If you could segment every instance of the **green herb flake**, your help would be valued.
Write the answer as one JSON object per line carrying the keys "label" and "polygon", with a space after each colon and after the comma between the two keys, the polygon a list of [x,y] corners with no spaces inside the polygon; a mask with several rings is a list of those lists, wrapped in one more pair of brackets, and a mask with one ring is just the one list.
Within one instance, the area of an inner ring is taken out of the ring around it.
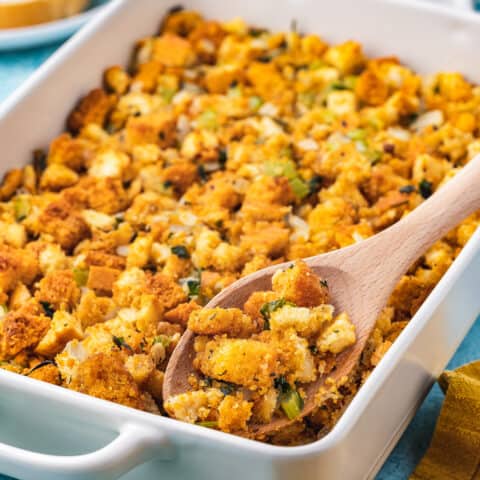
{"label": "green herb flake", "polygon": [[77,286],[82,287],[86,285],[88,280],[89,273],[89,269],[74,268],[73,271],[73,275],[74,279],[77,284]]}
{"label": "green herb flake", "polygon": [[55,310],[49,302],[45,301],[41,301],[38,303],[40,303],[43,309],[46,316],[50,318],[53,318],[55,311]]}
{"label": "green herb flake", "polygon": [[200,281],[196,280],[189,280],[187,281],[188,293],[189,297],[195,297],[199,295],[200,293],[200,289],[201,285]]}
{"label": "green herb flake", "polygon": [[114,344],[120,349],[124,348],[133,353],[133,350],[131,346],[127,344],[123,337],[118,337],[114,335],[112,335],[112,339]]}
{"label": "green herb flake", "polygon": [[218,155],[218,161],[222,168],[224,167],[228,159],[228,154],[226,149],[224,148],[223,148],[219,150]]}
{"label": "green herb flake", "polygon": [[29,371],[26,375],[27,376],[29,376],[34,372],[46,366],[51,365],[57,366],[54,360],[46,360],[38,364]]}
{"label": "green herb flake", "polygon": [[432,194],[433,192],[433,188],[432,190],[433,185],[432,183],[425,179],[423,179],[419,184],[419,191],[422,197],[425,199],[429,198]]}
{"label": "green herb flake", "polygon": [[234,394],[238,388],[233,384],[225,382],[221,382],[220,389],[222,393],[226,396]]}
{"label": "green herb flake", "polygon": [[275,311],[286,306],[295,306],[295,304],[291,302],[285,300],[285,298],[279,298],[281,299],[274,300],[266,303],[260,308],[260,312],[263,317],[265,321],[264,330],[269,330],[270,328],[269,322],[271,314]]}
{"label": "green herb flake", "polygon": [[400,193],[403,193],[408,194],[412,193],[416,191],[416,189],[414,185],[406,185],[399,188]]}
{"label": "green herb flake", "polygon": [[199,165],[197,169],[198,174],[202,182],[204,183],[208,181],[208,174],[206,171],[204,166],[203,165]]}
{"label": "green herb flake", "polygon": [[179,257],[180,258],[184,259],[188,259],[190,258],[190,254],[185,246],[181,245],[176,245],[178,246],[173,246],[171,249],[172,253]]}
{"label": "green herb flake", "polygon": [[309,195],[313,194],[317,192],[321,189],[323,183],[323,179],[321,176],[315,175],[308,182],[309,191]]}

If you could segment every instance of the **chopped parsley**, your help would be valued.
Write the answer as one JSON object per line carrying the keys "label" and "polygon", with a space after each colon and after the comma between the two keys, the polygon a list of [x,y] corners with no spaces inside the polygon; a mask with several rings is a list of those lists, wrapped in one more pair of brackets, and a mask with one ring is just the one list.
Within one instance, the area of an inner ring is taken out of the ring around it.
{"label": "chopped parsley", "polygon": [[399,188],[400,193],[402,193],[409,194],[415,192],[416,190],[415,186],[411,185],[406,185]]}
{"label": "chopped parsley", "polygon": [[429,198],[432,195],[433,191],[432,189],[433,185],[432,183],[425,179],[423,179],[419,184],[419,191],[422,197],[425,199]]}
{"label": "chopped parsley", "polygon": [[189,280],[187,281],[188,293],[189,297],[194,297],[199,295],[200,293],[200,288],[201,284],[199,280]]}
{"label": "chopped parsley", "polygon": [[55,311],[55,310],[49,302],[45,301],[40,301],[40,303],[43,309],[46,316],[50,318],[53,318]]}
{"label": "chopped parsley", "polygon": [[132,353],[133,353],[133,350],[131,346],[127,344],[123,337],[118,337],[114,335],[112,335],[113,343],[120,349],[124,348]]}
{"label": "chopped parsley", "polygon": [[57,366],[57,365],[54,360],[46,360],[38,364],[29,371],[26,375],[27,376],[29,376],[34,372],[46,366],[51,365]]}
{"label": "chopped parsley", "polygon": [[269,320],[270,320],[271,313],[287,305],[292,306],[296,306],[292,302],[286,301],[284,297],[280,299],[265,303],[260,309],[260,312],[263,317],[265,321],[264,330],[269,330],[270,328]]}
{"label": "chopped parsley", "polygon": [[184,259],[188,259],[190,258],[190,254],[185,246],[181,245],[178,245],[171,248],[172,253],[179,257],[180,258]]}

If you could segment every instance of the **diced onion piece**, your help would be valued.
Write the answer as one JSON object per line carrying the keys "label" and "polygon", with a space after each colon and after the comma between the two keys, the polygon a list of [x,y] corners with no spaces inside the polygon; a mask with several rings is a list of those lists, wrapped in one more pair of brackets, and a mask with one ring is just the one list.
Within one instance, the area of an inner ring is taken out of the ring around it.
{"label": "diced onion piece", "polygon": [[411,128],[416,131],[425,129],[430,126],[438,127],[442,125],[444,121],[444,116],[442,110],[434,110],[425,113],[421,115],[412,123]]}

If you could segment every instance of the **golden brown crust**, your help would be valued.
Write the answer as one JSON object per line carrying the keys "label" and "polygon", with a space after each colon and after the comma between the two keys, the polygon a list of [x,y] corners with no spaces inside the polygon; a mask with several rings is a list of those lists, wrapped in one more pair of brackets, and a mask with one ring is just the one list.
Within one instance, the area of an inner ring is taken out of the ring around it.
{"label": "golden brown crust", "polygon": [[112,98],[102,89],[97,88],[91,91],[81,99],[69,116],[67,120],[67,127],[69,131],[75,134],[79,133],[82,128],[89,124],[96,124],[100,126],[104,125],[107,116],[113,105]]}
{"label": "golden brown crust", "polygon": [[50,325],[50,319],[43,315],[35,315],[28,313],[24,313],[21,311],[15,311],[7,314],[3,320],[2,343],[2,356],[5,358],[11,358],[23,351],[35,347],[48,330]]}
{"label": "golden brown crust", "polygon": [[49,273],[38,283],[35,298],[40,302],[47,302],[56,310],[64,309],[71,310],[77,303],[80,298],[80,290],[74,279],[73,272],[70,270],[62,270]]}

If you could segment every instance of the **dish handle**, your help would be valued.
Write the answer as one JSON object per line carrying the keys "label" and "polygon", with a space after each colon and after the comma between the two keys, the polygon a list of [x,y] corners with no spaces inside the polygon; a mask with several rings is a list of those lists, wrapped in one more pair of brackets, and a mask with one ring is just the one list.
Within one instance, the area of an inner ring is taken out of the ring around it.
{"label": "dish handle", "polygon": [[9,474],[21,476],[24,480],[84,480],[89,477],[98,480],[114,480],[136,467],[155,457],[159,452],[169,448],[166,437],[156,429],[131,424],[127,424],[121,428],[117,437],[107,445],[94,452],[73,456],[61,456],[38,453],[5,444],[0,442],[0,464],[4,468],[8,465],[10,470]]}

